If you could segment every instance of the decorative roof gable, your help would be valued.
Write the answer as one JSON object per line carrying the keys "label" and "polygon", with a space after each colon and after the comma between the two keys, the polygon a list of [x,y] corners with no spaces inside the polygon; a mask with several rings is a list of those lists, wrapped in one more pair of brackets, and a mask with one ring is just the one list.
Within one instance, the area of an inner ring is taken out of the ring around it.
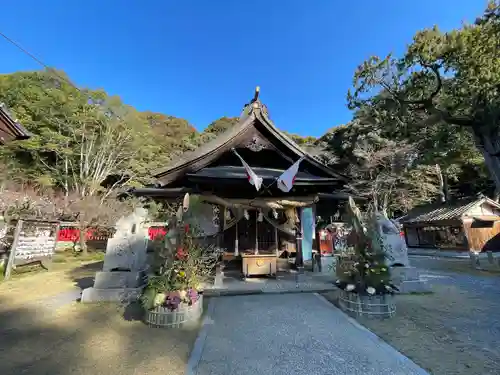
{"label": "decorative roof gable", "polygon": [[222,154],[234,148],[242,146],[256,152],[271,146],[284,158],[292,163],[303,157],[302,165],[306,168],[310,167],[324,177],[334,178],[340,180],[346,180],[346,178],[332,170],[302,149],[292,140],[278,129],[269,118],[267,107],[258,98],[259,90],[257,86],[254,98],[244,108],[240,117],[240,121],[231,129],[221,134],[211,141],[203,145],[194,151],[185,153],[172,164],[153,173],[154,177],[159,180],[161,184],[165,185],[187,174],[196,172],[218,159]]}

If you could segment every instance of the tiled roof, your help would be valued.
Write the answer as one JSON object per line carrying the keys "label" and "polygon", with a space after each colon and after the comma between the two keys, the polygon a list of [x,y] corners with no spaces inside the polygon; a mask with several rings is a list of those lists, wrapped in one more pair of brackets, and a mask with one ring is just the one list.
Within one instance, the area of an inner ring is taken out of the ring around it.
{"label": "tiled roof", "polygon": [[228,150],[238,137],[246,132],[257,123],[260,123],[266,130],[269,136],[289,150],[294,157],[290,160],[294,162],[299,158],[303,157],[306,162],[320,170],[325,174],[331,177],[346,181],[346,177],[340,173],[331,169],[321,161],[311,155],[294,142],[291,138],[287,136],[276,127],[269,117],[267,108],[257,97],[246,105],[240,117],[240,121],[230,129],[193,151],[182,154],[168,166],[160,168],[152,173],[154,177],[164,183],[173,179],[168,175],[179,174],[183,174],[179,171],[189,170],[190,166],[201,160],[206,160],[205,164],[219,155]]}
{"label": "tiled roof", "polygon": [[416,207],[408,212],[409,213],[398,220],[401,223],[427,223],[448,220],[455,220],[459,219],[473,208],[485,202],[487,202],[500,210],[500,205],[496,202],[490,199],[484,197],[482,198],[470,198],[457,200],[445,203],[438,203],[421,206]]}

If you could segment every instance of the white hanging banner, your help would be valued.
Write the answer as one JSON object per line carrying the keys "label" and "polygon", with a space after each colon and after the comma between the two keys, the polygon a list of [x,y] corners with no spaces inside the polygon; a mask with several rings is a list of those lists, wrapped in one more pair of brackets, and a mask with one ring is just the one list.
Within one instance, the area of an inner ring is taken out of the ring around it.
{"label": "white hanging banner", "polygon": [[245,161],[236,151],[237,150],[233,149],[234,154],[239,158],[243,165],[245,169],[248,179],[249,183],[255,186],[256,190],[259,191],[262,185],[263,179],[257,175]]}
{"label": "white hanging banner", "polygon": [[301,157],[301,158],[285,171],[283,173],[278,179],[277,184],[278,188],[284,192],[289,192],[292,188],[296,178],[297,172],[298,174],[300,164],[304,157]]}

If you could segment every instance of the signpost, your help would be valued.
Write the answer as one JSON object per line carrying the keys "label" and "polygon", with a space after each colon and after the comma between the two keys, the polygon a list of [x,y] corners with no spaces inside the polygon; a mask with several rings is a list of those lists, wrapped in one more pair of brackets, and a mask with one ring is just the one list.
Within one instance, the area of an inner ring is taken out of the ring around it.
{"label": "signpost", "polygon": [[4,277],[5,281],[11,277],[12,270],[19,266],[35,264],[37,263],[43,267],[48,268],[46,263],[51,262],[56,247],[57,237],[57,233],[59,229],[59,221],[24,220],[21,219],[17,221],[6,269]]}

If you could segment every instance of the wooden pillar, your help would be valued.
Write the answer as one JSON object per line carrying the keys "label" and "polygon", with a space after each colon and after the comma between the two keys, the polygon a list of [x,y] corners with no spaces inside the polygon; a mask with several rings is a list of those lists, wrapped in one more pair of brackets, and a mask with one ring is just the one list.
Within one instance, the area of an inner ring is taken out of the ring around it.
{"label": "wooden pillar", "polygon": [[[302,242],[302,230],[300,222],[296,224],[296,254],[295,265],[298,269],[303,268],[304,263],[303,263]],[[301,209],[297,207],[297,215],[300,221],[300,219]]]}
{"label": "wooden pillar", "polygon": [[222,246],[222,241],[224,233],[225,213],[226,209],[225,206],[219,205],[219,226],[216,240],[216,244],[218,251]]}
{"label": "wooden pillar", "polygon": [[[315,228],[315,234],[316,240],[315,242],[317,251],[313,256],[314,263],[316,264],[318,271],[318,272],[322,272],[322,262],[321,253],[320,238],[320,234],[316,227]],[[314,271],[314,265],[313,267],[313,273]]]}
{"label": "wooden pillar", "polygon": [[275,238],[276,252],[276,256],[279,257],[279,248],[278,233],[278,229],[275,227],[274,226]]}
{"label": "wooden pillar", "polygon": [[234,257],[239,256],[239,240],[238,235],[239,237],[238,230],[238,222],[236,222],[235,227],[235,238],[234,253]]}
{"label": "wooden pillar", "polygon": [[20,237],[23,225],[23,220],[19,219],[17,222],[15,230],[14,235],[13,241],[11,246],[8,259],[5,270],[4,279],[7,280],[10,278],[12,270],[15,264],[15,260],[18,242]]}
{"label": "wooden pillar", "polygon": [[417,239],[418,247],[422,247],[422,246],[419,233],[420,229],[419,227],[415,227],[415,231]]}
{"label": "wooden pillar", "polygon": [[255,252],[256,255],[259,254],[258,245],[258,211],[255,211],[256,214],[255,217]]}

